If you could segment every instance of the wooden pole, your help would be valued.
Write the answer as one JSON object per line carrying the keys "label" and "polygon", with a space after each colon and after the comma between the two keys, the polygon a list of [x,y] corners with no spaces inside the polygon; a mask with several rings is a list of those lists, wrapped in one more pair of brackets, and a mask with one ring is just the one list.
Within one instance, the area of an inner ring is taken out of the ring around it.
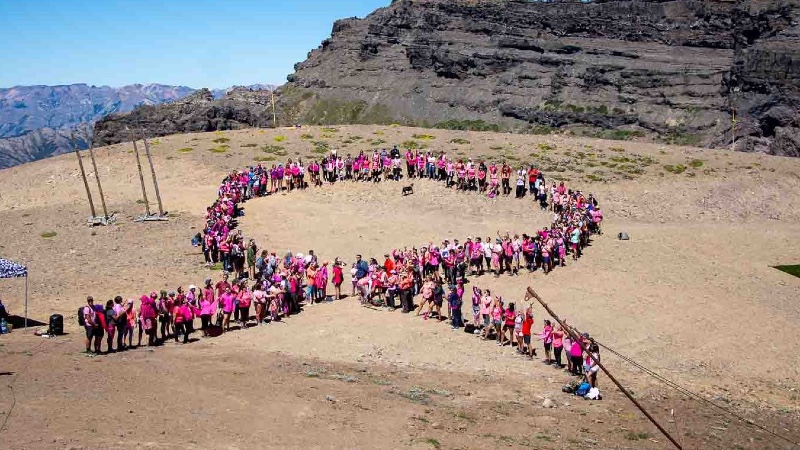
{"label": "wooden pole", "polygon": [[155,192],[158,204],[159,212],[159,216],[164,216],[164,212],[158,183],[154,166],[149,148],[149,145],[146,137],[141,129],[139,130],[142,134],[142,138],[144,143],[146,156],[149,162],[150,169],[154,184]]}
{"label": "wooden pole", "polygon": [[72,145],[78,160],[79,165],[82,178],[84,184],[88,199],[92,216],[92,218],[96,217],[96,213],[91,192],[90,190],[81,156],[80,155],[79,150],[76,144],[75,136],[74,132],[71,132],[71,139]]}
{"label": "wooden pole", "polygon": [[271,98],[273,121],[273,128],[277,128],[276,113],[275,107],[275,103],[274,88],[270,90],[271,92]]}
{"label": "wooden pole", "polygon": [[136,143],[136,139],[128,129],[129,136],[132,140],[133,147],[141,186],[142,190],[143,200],[145,204],[146,210],[146,215],[149,216],[151,215],[144,180],[143,173],[141,165],[139,152]]}
{"label": "wooden pole", "polygon": [[[645,410],[640,404],[616,379],[600,362],[590,351],[589,355],[592,360],[618,388],[645,416],[677,449],[682,450],[682,446]],[[551,317],[553,317],[570,336],[574,343],[578,341],[580,337],[576,334],[574,329],[566,325],[562,321],[550,308],[532,288],[528,286],[525,301],[533,297],[541,304]]]}
{"label": "wooden pole", "polygon": [[95,157],[93,150],[93,140],[89,139],[87,128],[84,128],[84,133],[86,140],[90,142],[89,148],[89,152],[93,167],[97,183],[103,209],[104,215],[104,219],[108,220],[108,214],[100,179]]}

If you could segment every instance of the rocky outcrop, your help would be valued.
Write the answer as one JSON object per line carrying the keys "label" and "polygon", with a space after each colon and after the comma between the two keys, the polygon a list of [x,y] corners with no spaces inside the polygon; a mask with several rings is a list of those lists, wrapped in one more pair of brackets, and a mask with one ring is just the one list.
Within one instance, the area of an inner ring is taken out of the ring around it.
{"label": "rocky outcrop", "polygon": [[94,130],[94,138],[97,145],[108,145],[131,140],[131,132],[137,133],[141,130],[148,137],[162,136],[179,133],[212,131],[238,129],[256,126],[271,126],[273,120],[270,90],[258,90],[247,88],[232,88],[221,99],[216,99],[208,89],[202,89],[183,99],[167,104],[155,106],[141,106],[126,114],[112,114],[96,122]]}
{"label": "rocky outcrop", "polygon": [[737,140],[736,148],[745,151],[759,151],[788,156],[800,156],[800,9],[796,2],[760,1],[742,2],[734,12],[734,22],[736,26],[734,60],[727,87],[738,117],[735,127]]}
{"label": "rocky outcrop", "polygon": [[649,135],[668,142],[714,146],[730,146],[734,109],[737,117],[736,132],[739,150],[797,155],[800,69],[797,2],[776,0],[704,1],[689,0],[572,2],[397,0],[362,19],[346,19],[335,22],[331,35],[300,64],[280,91],[279,120],[288,125],[298,122],[401,122],[425,125],[451,126],[462,120],[480,120],[514,130],[568,128],[577,133],[602,134],[602,130],[615,129],[619,136]]}

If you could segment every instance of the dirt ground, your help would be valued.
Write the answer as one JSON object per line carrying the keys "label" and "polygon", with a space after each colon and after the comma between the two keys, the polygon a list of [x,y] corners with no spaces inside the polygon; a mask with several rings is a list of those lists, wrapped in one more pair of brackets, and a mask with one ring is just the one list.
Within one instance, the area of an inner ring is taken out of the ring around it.
{"label": "dirt ground", "polygon": [[[152,141],[152,148],[168,222],[140,224],[131,219],[144,211],[131,144],[97,149],[98,166],[109,209],[119,216],[115,226],[90,228],[85,225],[89,211],[74,154],[0,171],[0,255],[30,266],[30,317],[45,323],[51,313],[64,314],[68,335],[48,340],[21,329],[0,338],[0,448],[299,448],[670,448],[663,436],[601,375],[602,402],[588,402],[559,392],[568,375],[438,323],[358,306],[353,299],[313,306],[287,321],[181,345],[168,344],[99,357],[84,356],[76,312],[87,294],[101,299],[186,286],[221,274],[206,269],[190,240],[225,171],[261,162],[269,165],[291,157],[316,158],[326,145],[345,154],[409,141],[463,157],[506,159],[516,164],[533,163],[572,186],[595,193],[606,213],[605,234],[595,238],[582,259],[548,274],[470,280],[519,303],[529,285],[574,326],[664,376],[791,439],[800,442],[797,347],[800,342],[800,280],[770,267],[798,263],[800,160],[639,143],[552,136],[529,136],[392,127],[351,126],[326,129],[257,130],[172,136]],[[398,183],[372,185],[348,183],[247,202],[240,228],[265,248],[301,252],[313,249],[326,261],[338,256],[351,263],[355,253],[379,257],[393,248],[509,230],[522,233],[546,225],[549,218],[528,199],[493,199],[452,191],[430,182],[416,181],[414,196],[402,197]],[[687,448],[792,448],[787,444],[662,385],[605,351],[604,362]],[[12,314],[23,314],[21,280],[1,280],[0,295]],[[546,316],[535,304],[536,328]],[[619,231],[629,232],[631,241],[616,240]],[[542,407],[545,397],[554,401],[555,408]]]}

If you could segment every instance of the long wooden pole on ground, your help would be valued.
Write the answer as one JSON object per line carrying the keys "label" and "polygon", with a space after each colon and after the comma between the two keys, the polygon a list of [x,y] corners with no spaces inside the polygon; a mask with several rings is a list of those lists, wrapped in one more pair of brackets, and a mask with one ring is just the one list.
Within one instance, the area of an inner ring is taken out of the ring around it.
{"label": "long wooden pole on ground", "polygon": [[134,135],[128,130],[129,137],[131,137],[132,142],[139,176],[140,180],[141,189],[142,189],[143,200],[145,204],[146,211],[146,215],[150,217],[150,209],[146,191],[141,163],[138,148],[136,144],[136,139]]}
{"label": "long wooden pole on ground", "polygon": [[79,150],[76,144],[75,135],[73,131],[71,134],[71,140],[73,148],[77,157],[82,178],[84,184],[90,207],[92,218],[96,217],[96,213],[91,192],[86,175],[84,166],[80,155]]}
{"label": "long wooden pole on ground", "polygon": [[155,192],[158,204],[159,212],[159,216],[164,216],[164,213],[159,187],[153,162],[149,148],[149,145],[146,137],[142,131],[142,137],[144,144],[146,156],[148,160],[154,184]]}
{"label": "long wooden pole on ground", "polygon": [[108,220],[109,218],[103,192],[95,157],[93,150],[93,140],[90,140],[87,128],[84,128],[84,134],[87,142],[90,142],[89,148],[89,152],[93,167],[100,196],[104,214],[104,219]]}
{"label": "long wooden pole on ground", "polygon": [[[680,450],[683,448],[642,406],[616,379],[600,362],[590,351],[589,355],[592,360],[618,388],[645,416],[672,444]],[[532,288],[528,286],[525,298],[527,300],[532,297],[536,299],[544,308],[553,319],[557,321],[565,331],[569,334],[571,339],[575,342],[579,341],[579,337],[576,333],[574,329],[566,325],[550,308]]]}

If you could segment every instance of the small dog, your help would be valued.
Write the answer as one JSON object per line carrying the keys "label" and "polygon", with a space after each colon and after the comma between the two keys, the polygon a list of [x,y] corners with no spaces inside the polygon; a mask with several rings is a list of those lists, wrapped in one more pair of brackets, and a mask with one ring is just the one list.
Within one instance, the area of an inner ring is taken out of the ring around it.
{"label": "small dog", "polygon": [[413,194],[414,192],[413,188],[414,184],[412,182],[410,185],[402,187],[402,195],[404,196]]}

